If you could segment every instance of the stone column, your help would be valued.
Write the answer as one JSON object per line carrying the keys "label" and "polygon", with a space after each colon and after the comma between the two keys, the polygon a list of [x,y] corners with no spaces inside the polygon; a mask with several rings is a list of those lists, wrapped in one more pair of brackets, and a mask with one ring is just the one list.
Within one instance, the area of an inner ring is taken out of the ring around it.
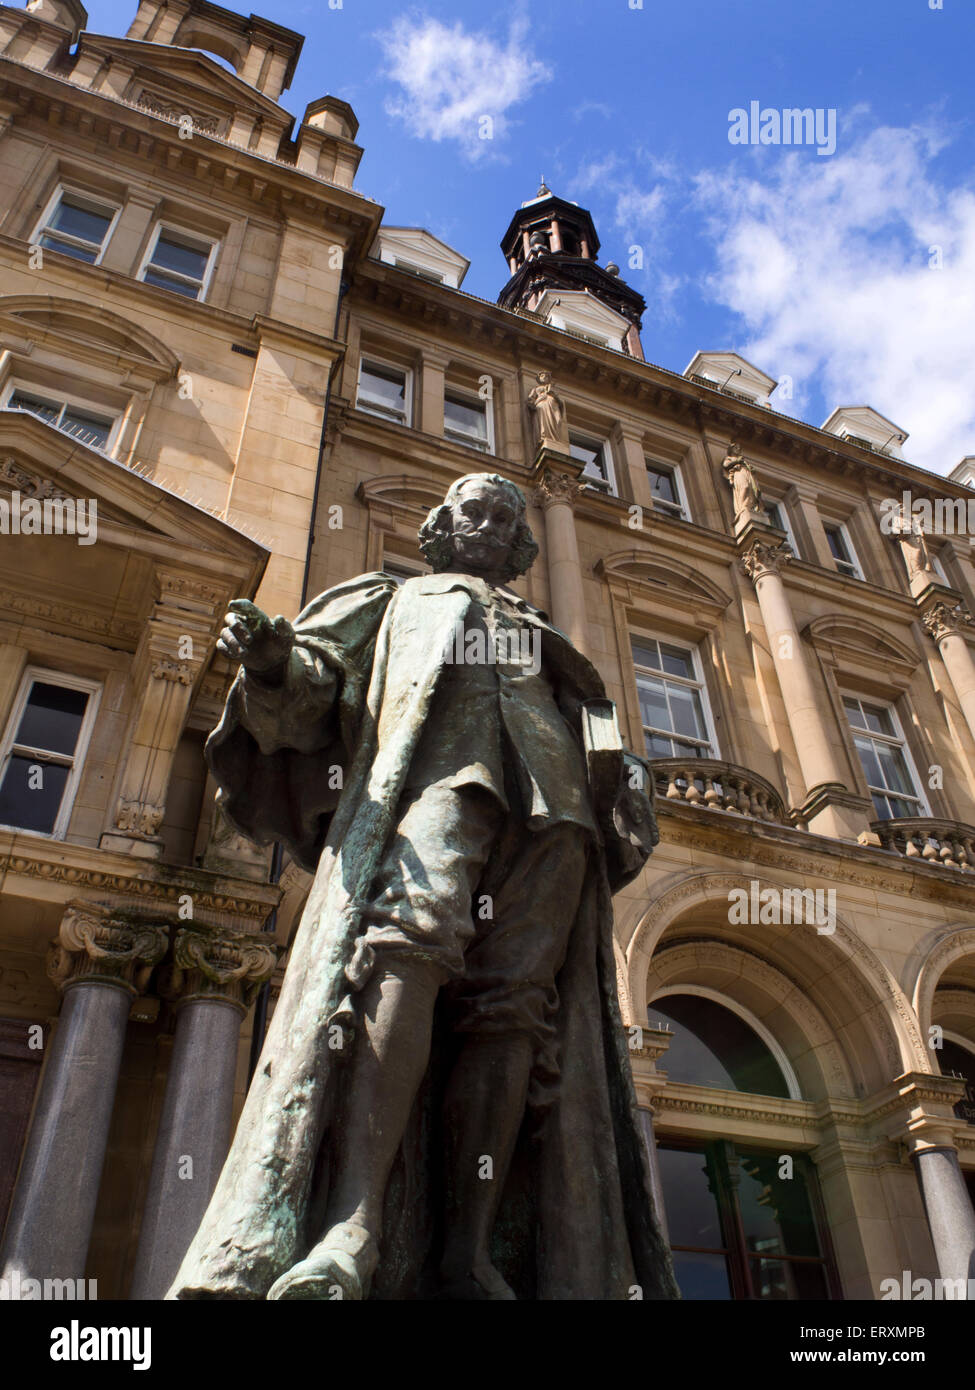
{"label": "stone column", "polygon": [[754,584],[806,791],[802,818],[815,833],[853,840],[869,830],[869,805],[848,791],[827,722],[832,712],[815,685],[779,569],[790,559],[780,534],[769,527],[749,527],[743,534],[742,566]]}
{"label": "stone column", "polygon": [[913,1151],[911,1156],[916,1171],[941,1278],[964,1281],[964,1297],[969,1297],[969,1280],[975,1281],[975,1213],[960,1167],[956,1149],[949,1145],[933,1145]]}
{"label": "stone column", "polygon": [[534,502],[543,508],[545,519],[546,549],[552,616],[555,625],[563,631],[583,655],[589,656],[589,642],[581,566],[574,520],[574,502],[584,488],[581,478],[581,465],[569,455],[544,447],[537,454],[533,479],[535,486]]}
{"label": "stone column", "polygon": [[814,833],[850,840],[869,833],[869,804],[846,789],[845,774],[829,732],[830,707],[816,688],[780,570],[791,559],[781,534],[770,527],[749,526],[743,533],[744,544],[741,565],[755,587],[772,658],[805,786],[803,818]]}
{"label": "stone column", "polygon": [[941,598],[935,596],[935,600],[922,610],[922,621],[938,647],[972,735],[975,737],[975,657],[968,638],[975,638],[975,620],[967,608],[951,594]]}
{"label": "stone column", "polygon": [[7,1226],[2,1265],[5,1280],[18,1270],[21,1279],[83,1278],[131,1001],[143,990],[153,966],[164,956],[169,931],[164,924],[138,921],[135,916],[88,902],[68,902],[48,963],[49,973],[63,991],[63,1005],[44,1073]]}
{"label": "stone column", "polygon": [[272,974],[277,959],[273,941],[265,936],[237,936],[200,924],[177,931],[172,974],[164,988],[176,1000],[177,1022],[168,1081],[159,1125],[130,1298],[134,1300],[162,1300],[201,1221],[229,1148],[240,1024],[257,990]]}
{"label": "stone column", "polygon": [[656,1027],[625,1025],[638,1109],[640,1128],[647,1154],[651,1189],[655,1211],[664,1241],[669,1244],[669,1233],[653,1121],[654,1112],[653,1103],[666,1084],[666,1076],[657,1071],[656,1063],[668,1050],[672,1036],[667,1029]]}

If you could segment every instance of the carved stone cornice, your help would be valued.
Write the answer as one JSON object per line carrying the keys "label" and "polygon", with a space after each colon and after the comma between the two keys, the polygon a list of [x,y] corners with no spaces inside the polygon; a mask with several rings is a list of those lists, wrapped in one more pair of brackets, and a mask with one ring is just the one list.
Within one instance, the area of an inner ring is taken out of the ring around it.
{"label": "carved stone cornice", "polygon": [[960,602],[953,604],[937,602],[922,614],[922,623],[935,641],[939,643],[946,637],[956,635],[966,637],[975,637],[975,619],[967,608]]}
{"label": "carved stone cornice", "polygon": [[754,583],[767,574],[778,574],[783,566],[789,562],[792,557],[791,552],[783,541],[776,539],[754,539],[742,553],[740,562],[743,570]]}
{"label": "carved stone cornice", "polygon": [[169,930],[165,923],[140,920],[132,915],[100,904],[73,900],[67,903],[57,936],[48,953],[47,973],[63,992],[70,986],[85,983],[108,984],[121,987],[135,997],[143,992],[153,968],[162,958],[168,946]]}
{"label": "carved stone cornice", "polygon": [[198,925],[178,930],[175,941],[174,962],[164,987],[165,995],[180,1006],[192,1001],[208,1001],[230,1004],[244,1014],[260,988],[273,974],[279,956],[272,935],[246,936],[233,934]]}

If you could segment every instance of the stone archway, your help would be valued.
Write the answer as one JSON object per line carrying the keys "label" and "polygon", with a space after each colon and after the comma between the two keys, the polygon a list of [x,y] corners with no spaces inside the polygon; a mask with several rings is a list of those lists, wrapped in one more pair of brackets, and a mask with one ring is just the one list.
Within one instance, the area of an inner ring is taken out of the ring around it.
{"label": "stone archway", "polygon": [[906,1071],[933,1072],[913,1007],[889,970],[839,917],[831,934],[818,934],[814,925],[796,925],[777,927],[733,926],[728,923],[728,892],[748,889],[757,880],[759,890],[787,886],[765,879],[725,872],[701,872],[687,876],[664,892],[641,918],[627,949],[627,984],[634,1019],[646,1018],[648,982],[655,954],[663,938],[704,938],[751,953],[757,970],[762,962],[794,986],[796,1008],[801,1010],[800,999],[808,1001],[842,1051],[854,1087],[869,1095]]}

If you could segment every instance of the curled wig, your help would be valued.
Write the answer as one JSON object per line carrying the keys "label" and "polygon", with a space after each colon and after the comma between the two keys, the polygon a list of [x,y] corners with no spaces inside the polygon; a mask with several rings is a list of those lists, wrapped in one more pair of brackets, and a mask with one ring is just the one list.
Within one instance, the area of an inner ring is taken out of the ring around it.
{"label": "curled wig", "polygon": [[450,565],[454,554],[451,523],[451,506],[465,486],[472,483],[490,483],[505,492],[517,515],[517,525],[503,579],[509,581],[527,572],[537,557],[539,548],[526,519],[526,503],[523,493],[515,484],[499,475],[482,473],[463,476],[454,482],[448,490],[443,503],[431,510],[418,532],[420,550],[435,572],[442,572]]}

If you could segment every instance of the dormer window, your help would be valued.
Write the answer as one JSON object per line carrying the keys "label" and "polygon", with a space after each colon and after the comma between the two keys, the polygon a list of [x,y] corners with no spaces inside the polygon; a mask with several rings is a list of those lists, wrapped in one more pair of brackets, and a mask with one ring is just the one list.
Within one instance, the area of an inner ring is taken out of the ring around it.
{"label": "dormer window", "polygon": [[735,351],[698,351],[685,370],[684,375],[696,383],[721,392],[728,397],[753,405],[769,408],[769,397],[779,383]]}
{"label": "dormer window", "polygon": [[99,263],[120,212],[119,206],[62,186],[57,189],[34,232],[31,242],[47,249],[63,253],[91,264]]}
{"label": "dormer window", "polygon": [[459,288],[469,267],[470,261],[451,247],[422,228],[392,227],[380,227],[370,252],[371,257],[429,282],[441,284],[451,288]]}

